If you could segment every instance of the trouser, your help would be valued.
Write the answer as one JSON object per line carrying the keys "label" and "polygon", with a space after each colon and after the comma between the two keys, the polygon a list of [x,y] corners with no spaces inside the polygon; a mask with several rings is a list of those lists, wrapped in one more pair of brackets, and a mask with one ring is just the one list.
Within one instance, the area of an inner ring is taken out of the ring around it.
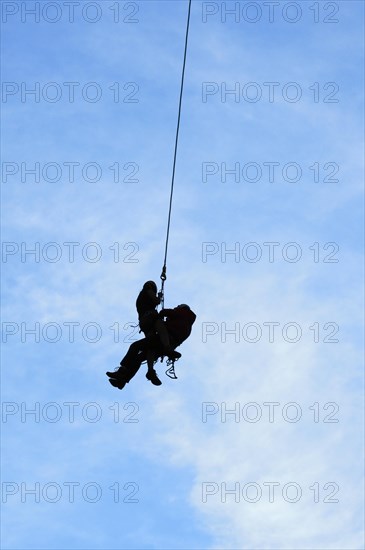
{"label": "trouser", "polygon": [[119,374],[128,382],[133,378],[138,371],[142,363],[148,359],[149,353],[152,360],[152,364],[163,351],[158,336],[154,334],[150,336],[133,343],[129,348],[127,353],[121,361],[120,365]]}
{"label": "trouser", "polygon": [[131,344],[127,352],[127,353],[122,360],[120,364],[123,366],[128,367],[134,364],[138,359],[138,355],[139,355],[144,351],[145,347],[145,343],[146,339],[145,338],[143,339],[138,341]]}

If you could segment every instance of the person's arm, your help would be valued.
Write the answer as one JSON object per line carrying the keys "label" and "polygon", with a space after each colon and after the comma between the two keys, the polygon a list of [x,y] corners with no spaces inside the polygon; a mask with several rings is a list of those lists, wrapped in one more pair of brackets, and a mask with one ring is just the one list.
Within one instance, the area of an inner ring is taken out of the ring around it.
{"label": "person's arm", "polygon": [[162,318],[169,317],[173,313],[173,309],[163,309],[159,312],[159,316]]}
{"label": "person's arm", "polygon": [[161,300],[153,291],[152,289],[148,289],[147,292],[148,297],[155,306],[160,304]]}

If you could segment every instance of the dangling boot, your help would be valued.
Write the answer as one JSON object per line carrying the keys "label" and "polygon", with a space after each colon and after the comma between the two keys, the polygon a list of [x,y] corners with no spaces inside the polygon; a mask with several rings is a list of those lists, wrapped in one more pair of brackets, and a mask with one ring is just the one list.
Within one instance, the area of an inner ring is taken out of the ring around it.
{"label": "dangling boot", "polygon": [[123,389],[125,385],[128,381],[127,379],[127,375],[125,367],[121,366],[120,368],[115,371],[111,372],[111,371],[106,372],[106,374],[109,378],[109,382],[115,387],[119,389]]}
{"label": "dangling boot", "polygon": [[149,369],[146,375],[146,378],[151,381],[152,384],[158,386],[162,384],[161,380],[159,379],[155,370],[153,369]]}
{"label": "dangling boot", "polygon": [[164,355],[168,357],[169,359],[174,361],[180,358],[181,358],[182,354],[174,350],[170,347],[166,347],[165,349],[164,347]]}

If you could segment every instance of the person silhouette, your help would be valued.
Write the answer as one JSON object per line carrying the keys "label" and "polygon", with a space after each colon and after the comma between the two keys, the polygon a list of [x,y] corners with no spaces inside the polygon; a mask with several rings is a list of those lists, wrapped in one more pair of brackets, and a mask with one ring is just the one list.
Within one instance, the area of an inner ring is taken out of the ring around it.
{"label": "person silhouette", "polygon": [[[164,354],[171,359],[179,358],[180,354],[176,353],[171,346],[167,329],[162,319],[157,310],[157,306],[162,302],[162,292],[157,293],[157,286],[155,282],[151,280],[144,283],[143,287],[138,296],[136,302],[136,308],[138,313],[140,330],[148,337],[157,332],[163,347]],[[154,363],[154,351],[149,349],[147,353],[147,364],[148,370],[146,376],[153,384],[157,385],[161,384],[153,367]]]}

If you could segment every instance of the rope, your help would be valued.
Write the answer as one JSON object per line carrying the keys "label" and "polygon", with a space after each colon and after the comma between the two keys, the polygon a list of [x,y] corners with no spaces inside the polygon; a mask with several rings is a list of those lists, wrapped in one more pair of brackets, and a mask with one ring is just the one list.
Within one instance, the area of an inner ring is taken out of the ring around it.
{"label": "rope", "polygon": [[162,309],[164,306],[164,284],[167,278],[166,271],[167,267],[166,267],[168,247],[170,227],[173,195],[175,174],[176,163],[179,133],[181,112],[185,70],[187,51],[190,18],[191,6],[191,0],[189,0],[185,42],[184,54],[181,81],[178,115],[175,144],[173,164],[170,196],[168,218],[165,247],[164,262],[160,278],[162,282],[161,290],[162,296]]}

